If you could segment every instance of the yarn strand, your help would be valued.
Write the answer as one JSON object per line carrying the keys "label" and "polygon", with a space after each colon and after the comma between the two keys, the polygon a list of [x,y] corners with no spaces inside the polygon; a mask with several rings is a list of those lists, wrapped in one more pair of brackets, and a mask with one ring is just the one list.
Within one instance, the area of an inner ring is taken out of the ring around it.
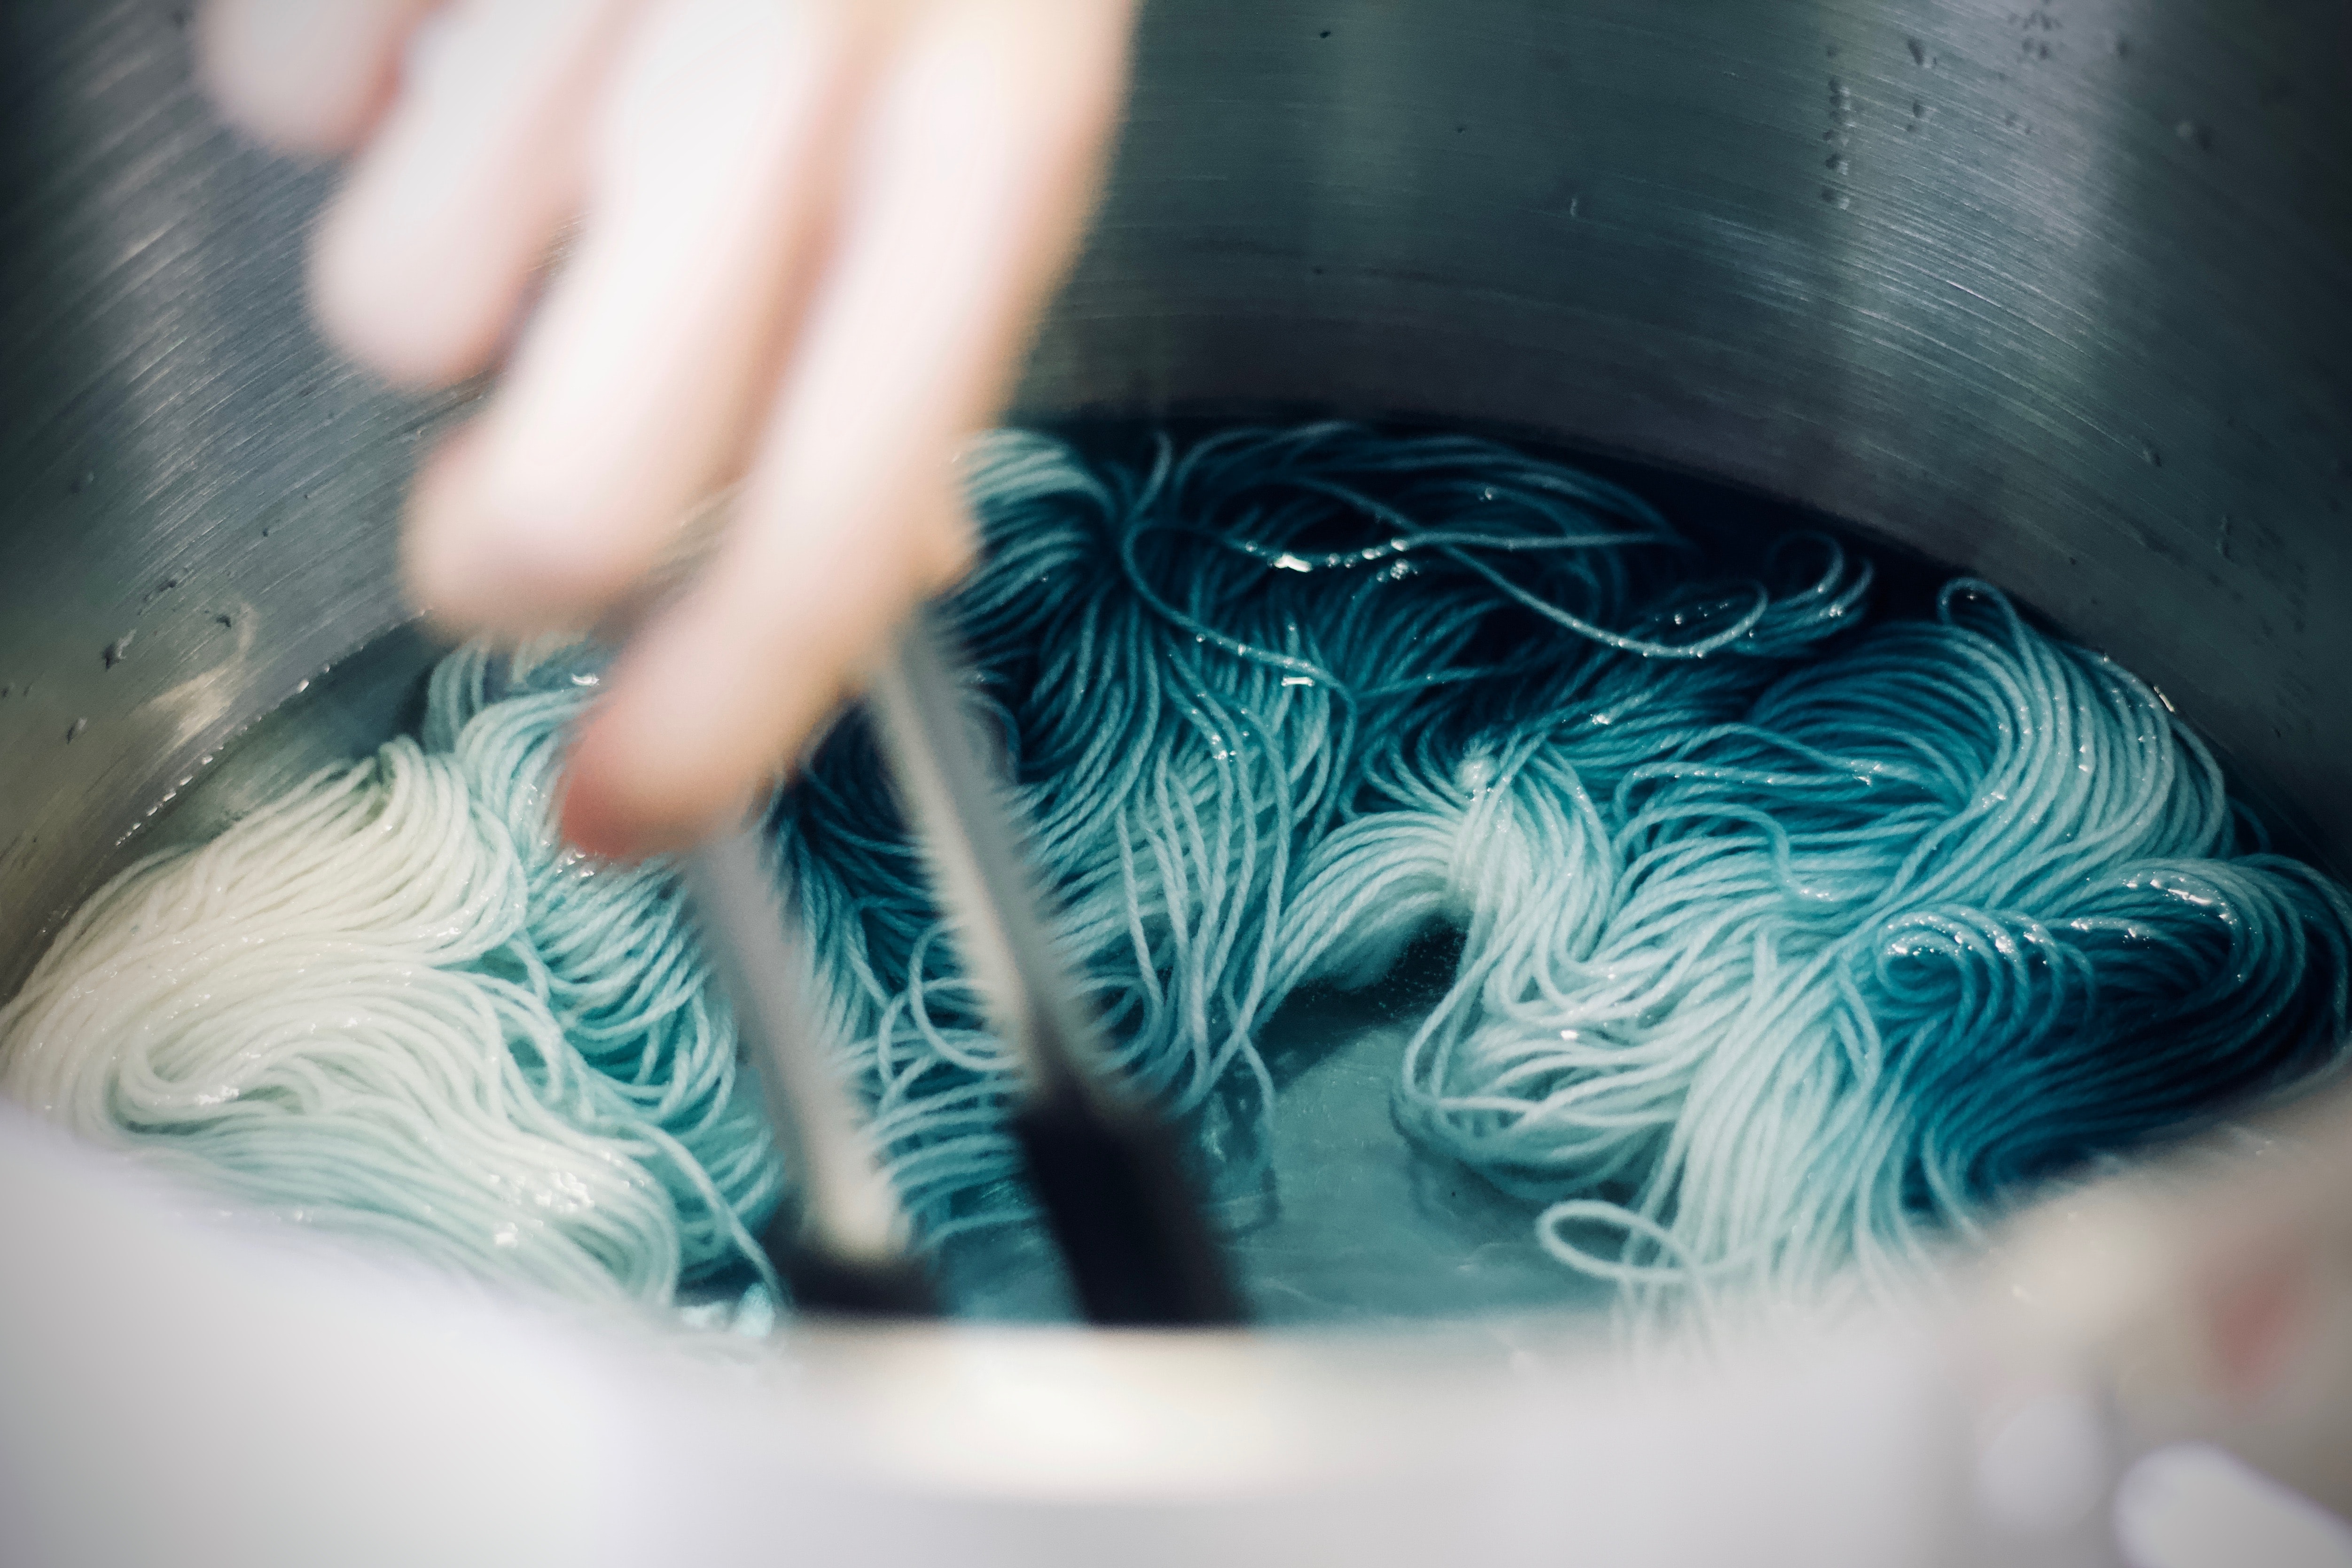
{"label": "yarn strand", "polygon": [[[2328,876],[2276,852],[2209,750],[2150,687],[2104,656],[2039,632],[1990,583],[1953,580],[1922,616],[1878,611],[1871,562],[1822,534],[1777,539],[1752,579],[1726,578],[1652,506],[1619,486],[1490,442],[1327,424],[1229,430],[1125,462],[1034,433],[998,432],[965,462],[984,559],[950,608],[973,660],[970,703],[1001,746],[1066,955],[1116,1043],[1118,1071],[1179,1124],[1224,1220],[1246,1225],[1277,1193],[1269,1124],[1284,1075],[1268,1023],[1294,999],[1375,983],[1434,931],[1458,936],[1459,959],[1397,1057],[1393,1107],[1401,1136],[1527,1202],[1530,1235],[1569,1271],[1611,1281],[1637,1317],[1904,1291],[1936,1255],[2054,1181],[2342,1066],[2352,985],[2352,899]],[[766,1278],[754,1237],[785,1194],[751,1080],[669,868],[599,866],[563,848],[550,821],[562,740],[601,679],[590,650],[461,648],[433,672],[422,733],[304,785],[205,846],[133,866],[81,908],[0,1017],[0,1089],[81,1132],[288,1217],[521,1288],[661,1305],[709,1283]],[[1006,1125],[1013,1069],[960,967],[865,724],[851,716],[769,811],[771,847],[817,940],[815,1009],[929,1242],[1033,1218]]]}

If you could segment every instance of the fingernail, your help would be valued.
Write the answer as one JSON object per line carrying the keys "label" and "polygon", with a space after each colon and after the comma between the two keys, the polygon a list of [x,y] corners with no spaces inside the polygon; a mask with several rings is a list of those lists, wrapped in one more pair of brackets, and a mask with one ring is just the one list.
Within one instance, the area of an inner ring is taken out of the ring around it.
{"label": "fingernail", "polygon": [[559,818],[560,833],[570,845],[599,858],[626,863],[686,851],[706,835],[713,822],[739,819],[749,804],[732,805],[704,817],[659,808],[644,797],[629,758],[617,757],[615,732],[598,725],[593,710],[573,738],[562,782]]}
{"label": "fingernail", "polygon": [[567,771],[561,800],[560,824],[562,839],[572,846],[599,859],[623,862],[637,861],[654,851],[643,843],[626,817],[613,810],[610,802],[593,789],[580,788],[576,774]]}

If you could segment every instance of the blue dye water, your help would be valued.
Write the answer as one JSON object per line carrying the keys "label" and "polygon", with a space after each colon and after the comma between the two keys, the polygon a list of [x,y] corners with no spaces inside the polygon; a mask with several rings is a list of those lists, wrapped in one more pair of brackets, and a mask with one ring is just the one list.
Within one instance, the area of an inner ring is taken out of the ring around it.
{"label": "blue dye water", "polygon": [[[1486,442],[1323,426],[1233,431],[1127,461],[1031,434],[995,436],[971,464],[986,562],[952,606],[976,671],[970,698],[1001,739],[1071,954],[1136,1085],[1181,1120],[1228,1223],[1263,1226],[1282,1200],[1269,1139],[1282,1095],[1266,1028],[1287,999],[1379,985],[1441,931],[1454,937],[1385,1068],[1398,1135],[1520,1204],[1526,1231],[1555,1261],[1647,1308],[1902,1289],[1933,1250],[2057,1176],[2328,1070],[2344,1050],[2352,903],[2327,877],[2271,851],[2205,749],[2151,690],[2107,659],[2036,631],[1990,585],[1952,581],[1923,614],[1874,611],[1871,565],[1825,536],[1781,538],[1753,579],[1725,578],[1654,508],[1620,486]],[[514,1053],[531,1093],[668,1209],[667,1240],[584,1230],[566,1240],[648,1296],[756,1268],[749,1243],[781,1191],[723,1005],[709,987],[670,875],[587,867],[552,841],[545,814],[563,729],[593,693],[593,656],[463,651],[435,672],[417,767],[443,767],[513,863],[499,942],[437,966],[522,993],[552,1022]],[[821,999],[911,1210],[935,1244],[1018,1229],[1029,1213],[1003,1122],[1010,1085],[860,723],[853,716],[772,811],[772,842],[817,933]],[[0,1058],[19,1097],[83,1106],[20,1063],[63,1058],[100,1087],[152,1069],[158,1046],[126,1017],[95,1062],[56,1022],[104,943],[69,931],[0,1023]],[[376,1208],[466,1268],[508,1274],[517,1249],[451,1236],[386,1179]],[[203,1109],[124,1114],[87,1112],[132,1147],[186,1141]],[[257,1180],[241,1166],[246,1196],[299,1207],[299,1182]],[[310,1136],[299,1106],[268,1127],[277,1148]],[[383,761],[334,787],[379,789]]]}

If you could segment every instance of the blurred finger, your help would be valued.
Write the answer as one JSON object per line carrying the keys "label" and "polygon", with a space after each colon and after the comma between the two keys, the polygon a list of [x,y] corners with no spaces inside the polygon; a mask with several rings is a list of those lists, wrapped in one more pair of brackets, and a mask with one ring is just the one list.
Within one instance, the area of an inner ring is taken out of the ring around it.
{"label": "blurred finger", "polygon": [[841,123],[877,8],[834,0],[659,0],[627,34],[593,143],[583,239],[532,325],[488,417],[477,485],[411,512],[412,591],[445,619],[517,632],[591,619],[644,570],[681,513],[717,482],[762,405],[774,350],[827,197],[823,172],[839,157],[826,132]]}
{"label": "blurred finger", "polygon": [[626,649],[575,747],[564,824],[578,843],[603,852],[639,853],[679,844],[746,802],[848,689],[908,604],[934,586],[929,573],[967,546],[947,459],[962,434],[990,414],[1014,369],[1036,307],[1074,246],[1088,208],[1122,74],[1125,7],[1107,0],[942,0],[915,21],[886,78],[852,168],[842,236],[795,351],[730,531],[711,570]]}
{"label": "blurred finger", "polygon": [[228,118],[269,145],[289,152],[325,155],[348,151],[379,118],[393,95],[402,49],[418,21],[438,0],[211,0],[203,10],[196,43],[198,69],[205,85]]}
{"label": "blurred finger", "polygon": [[315,305],[324,326],[345,348],[396,381],[430,385],[454,381],[486,367],[501,340],[552,235],[577,203],[581,179],[580,141],[627,0],[467,0],[435,20],[432,47],[405,74],[397,100],[321,228],[312,266]]}
{"label": "blurred finger", "polygon": [[[924,570],[926,551],[905,555],[875,549],[825,570],[821,594],[785,605],[722,563],[698,589],[632,643],[606,683],[619,685],[622,706],[608,699],[592,710],[574,742],[563,797],[562,831],[571,842],[603,857],[624,859],[677,850],[719,823],[744,816],[786,761],[856,689],[856,670],[879,629],[887,629],[906,608],[942,585]],[[773,733],[747,728],[746,686],[796,715],[791,729]],[[692,634],[697,617],[725,615],[734,633],[716,638]],[[745,637],[746,627],[761,622],[778,635]],[[932,506],[951,507],[944,494]]]}

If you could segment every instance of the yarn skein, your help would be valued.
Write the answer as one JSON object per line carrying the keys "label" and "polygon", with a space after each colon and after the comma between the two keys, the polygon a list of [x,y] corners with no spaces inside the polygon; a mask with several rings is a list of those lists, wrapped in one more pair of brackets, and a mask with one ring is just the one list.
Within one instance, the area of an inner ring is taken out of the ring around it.
{"label": "yarn skein", "polygon": [[[1786,536],[1749,578],[1725,578],[1652,507],[1619,486],[1486,441],[1324,425],[1229,431],[1129,460],[1028,432],[992,435],[967,460],[983,563],[950,608],[971,657],[971,704],[1001,747],[1066,952],[1116,1040],[1119,1071],[1180,1122],[1227,1219],[1243,1224],[1269,1199],[1267,1020],[1302,991],[1369,985],[1433,929],[1460,935],[1454,972],[1400,1058],[1394,1105],[1404,1135],[1528,1201],[1535,1235],[1566,1267],[1618,1282],[1634,1309],[1901,1290],[1933,1252],[2049,1179],[2339,1064],[2352,964],[2352,904],[2332,880],[2269,849],[2204,747],[2148,687],[2105,658],[2035,630],[1989,584],[1954,581],[1925,616],[1874,612],[1871,566],[1826,536]],[[595,866],[562,849],[547,822],[560,741],[598,678],[586,650],[463,648],[436,669],[422,737],[307,786],[204,849],[138,866],[87,904],[0,1019],[0,1088],[83,1131],[191,1169],[247,1201],[533,1287],[650,1301],[759,1263],[751,1239],[781,1197],[781,1176],[669,870]],[[1013,1086],[862,723],[843,723],[770,811],[771,842],[816,938],[817,1002],[911,1211],[930,1239],[1029,1218],[1004,1119]]]}

